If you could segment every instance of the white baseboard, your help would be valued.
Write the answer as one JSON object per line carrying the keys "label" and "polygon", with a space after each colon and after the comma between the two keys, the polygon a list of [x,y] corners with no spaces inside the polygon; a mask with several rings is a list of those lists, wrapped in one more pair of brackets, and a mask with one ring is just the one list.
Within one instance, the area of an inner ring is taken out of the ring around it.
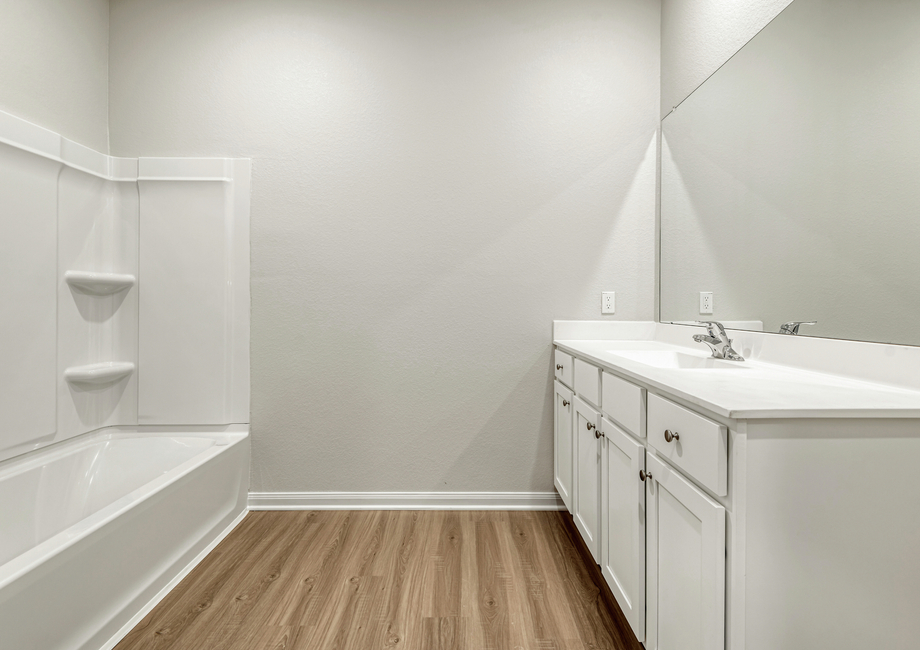
{"label": "white baseboard", "polygon": [[553,492],[433,492],[429,493],[401,492],[250,492],[248,502],[250,510],[535,510],[564,510],[565,506],[557,493]]}

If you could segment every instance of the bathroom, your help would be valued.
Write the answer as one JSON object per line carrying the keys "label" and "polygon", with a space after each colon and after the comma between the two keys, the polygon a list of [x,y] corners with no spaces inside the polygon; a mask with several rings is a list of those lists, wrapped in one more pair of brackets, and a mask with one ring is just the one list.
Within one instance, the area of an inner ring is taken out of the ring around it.
{"label": "bathroom", "polygon": [[[764,428],[799,416],[710,401],[640,363],[642,342],[666,347],[680,363],[709,353],[702,328],[666,323],[718,319],[725,324],[745,368],[771,363],[878,385],[879,405],[845,422],[906,445],[881,448],[891,463],[871,467],[872,480],[889,488],[889,510],[913,494],[911,418],[920,417],[913,307],[912,239],[885,231],[881,217],[911,215],[916,124],[906,118],[887,136],[869,130],[860,148],[827,149],[869,112],[893,123],[889,108],[911,104],[907,49],[888,78],[861,63],[861,40],[901,46],[911,2],[888,1],[874,33],[854,0],[721,0],[5,0],[0,8],[0,249],[4,279],[0,355],[7,369],[0,393],[0,493],[14,495],[0,506],[0,648],[73,649],[160,647],[363,647],[357,638],[309,631],[308,623],[272,622],[272,636],[216,640],[202,623],[165,638],[153,607],[172,604],[182,579],[211,576],[225,547],[247,529],[289,540],[271,517],[289,517],[286,530],[349,526],[371,540],[378,525],[399,530],[420,518],[430,530],[458,530],[466,554],[481,531],[550,530],[566,539],[566,562],[593,595],[589,615],[565,599],[580,590],[565,570],[545,577],[546,600],[574,615],[541,625],[535,603],[514,601],[487,630],[478,604],[438,614],[434,601],[420,604],[425,634],[398,630],[380,637],[398,647],[672,647],[666,622],[650,637],[650,596],[635,596],[603,571],[602,545],[558,486],[560,399],[593,411],[598,434],[611,421],[644,457],[658,459],[723,512],[721,593],[706,601],[707,619],[677,606],[679,648],[913,646],[917,594],[898,590],[920,567],[895,544],[877,553],[889,583],[858,581],[869,570],[828,561],[825,588],[842,596],[815,610],[804,608],[817,592],[786,593],[780,578],[759,591],[753,538],[760,525],[751,497],[746,524],[738,505],[763,477],[755,458],[757,441],[779,439]],[[695,475],[652,440],[654,394],[714,423],[725,444],[714,482]],[[61,494],[73,496],[82,466],[68,466],[67,483],[40,473],[71,450],[89,464],[99,444],[136,500],[62,506]],[[800,220],[831,195],[826,217],[875,214],[859,237],[882,247],[843,255],[832,223]],[[824,162],[836,180],[877,148],[886,153],[865,183],[812,192]],[[607,407],[606,378],[649,403],[633,431]],[[920,516],[913,510],[886,529],[907,548],[920,541]],[[91,576],[122,574],[146,555],[153,569],[87,590]],[[93,515],[97,531],[126,522],[73,562]],[[592,346],[592,341],[635,340],[632,360]],[[177,546],[154,560],[150,534],[168,528]],[[818,440],[836,419],[826,403],[825,420],[809,420]],[[85,527],[42,534],[56,516]],[[785,72],[814,93],[782,93]],[[824,39],[847,33],[853,46],[830,51]],[[38,478],[24,499],[22,483],[2,481],[31,472]],[[586,375],[559,376],[562,353]],[[181,472],[152,463],[155,454],[176,456]],[[800,320],[799,337],[765,334]],[[330,548],[336,538],[317,538],[302,550]],[[748,446],[748,473],[739,473],[742,438]],[[594,399],[576,384],[585,376],[595,383]],[[795,124],[776,117],[815,109]],[[841,59],[836,77],[814,72]],[[376,582],[357,582],[357,604]],[[815,390],[790,391],[793,397],[821,399]],[[855,584],[871,596],[846,600]],[[737,568],[746,551],[749,581]],[[422,640],[436,624],[441,641]],[[775,158],[744,158],[755,149]],[[207,614],[220,619],[218,597]]]}

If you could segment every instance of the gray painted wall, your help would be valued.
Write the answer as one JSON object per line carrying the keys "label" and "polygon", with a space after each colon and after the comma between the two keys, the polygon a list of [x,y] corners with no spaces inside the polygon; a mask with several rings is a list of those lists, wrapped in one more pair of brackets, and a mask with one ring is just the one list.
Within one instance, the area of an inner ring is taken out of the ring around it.
{"label": "gray painted wall", "polygon": [[793,0],[661,0],[661,117],[665,116],[742,47]]}
{"label": "gray painted wall", "polygon": [[109,4],[107,0],[3,0],[0,17],[0,109],[59,133],[68,138],[104,153],[108,151],[108,54]]}
{"label": "gray painted wall", "polygon": [[655,176],[660,16],[657,3],[642,0],[506,1],[236,0],[114,0],[111,12],[111,134],[115,154],[252,156],[252,382],[253,490],[260,491],[545,491],[552,490],[551,320],[600,318],[600,291],[617,290],[617,319],[649,319],[653,317]]}

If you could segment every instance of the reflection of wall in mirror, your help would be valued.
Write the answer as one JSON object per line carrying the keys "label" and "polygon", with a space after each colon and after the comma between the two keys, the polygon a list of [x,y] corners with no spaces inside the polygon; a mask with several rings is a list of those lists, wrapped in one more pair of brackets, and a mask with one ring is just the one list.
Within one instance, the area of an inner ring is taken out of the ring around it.
{"label": "reflection of wall in mirror", "polygon": [[663,0],[661,27],[661,115],[664,116],[680,103],[788,5],[793,0]]}
{"label": "reflection of wall in mirror", "polygon": [[699,291],[715,292],[715,319],[761,319],[767,331],[777,331],[783,322],[817,320],[817,326],[802,329],[801,334],[919,345],[920,293],[914,280],[920,272],[915,251],[920,241],[920,192],[915,181],[920,171],[920,123],[911,115],[920,98],[920,52],[920,4],[891,0],[869,3],[852,0],[797,0],[663,122],[662,166],[661,317],[664,321],[697,319]]}

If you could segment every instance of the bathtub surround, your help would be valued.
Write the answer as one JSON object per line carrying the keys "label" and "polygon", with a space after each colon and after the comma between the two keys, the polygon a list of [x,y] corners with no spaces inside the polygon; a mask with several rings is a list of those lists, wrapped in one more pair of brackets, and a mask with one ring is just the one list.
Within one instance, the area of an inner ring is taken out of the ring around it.
{"label": "bathtub surround", "polygon": [[6,281],[0,284],[0,301],[9,307],[0,323],[0,355],[8,370],[0,378],[0,409],[5,414],[0,430],[0,460],[103,427],[123,425],[205,425],[248,424],[249,403],[248,258],[249,160],[229,159],[127,159],[103,155],[12,115],[0,112],[0,202],[6,209],[0,224],[0,256]]}

